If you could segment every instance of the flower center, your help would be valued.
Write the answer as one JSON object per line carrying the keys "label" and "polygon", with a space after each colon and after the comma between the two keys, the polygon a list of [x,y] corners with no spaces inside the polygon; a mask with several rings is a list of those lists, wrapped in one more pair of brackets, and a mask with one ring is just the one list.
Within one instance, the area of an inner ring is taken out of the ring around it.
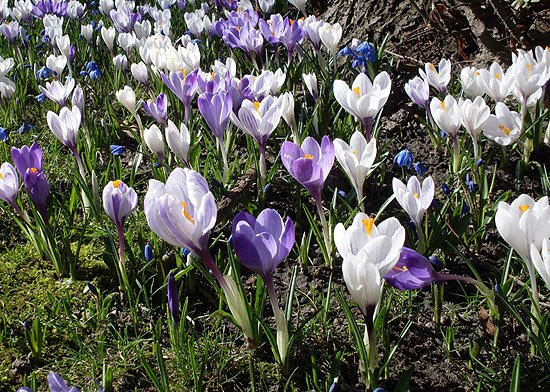
{"label": "flower center", "polygon": [[429,69],[433,71],[435,71],[435,68],[433,64],[432,63],[428,63]]}
{"label": "flower center", "polygon": [[415,193],[414,191],[413,196],[418,199],[419,197],[419,195],[416,191]]}
{"label": "flower center", "polygon": [[495,77],[498,81],[499,79],[500,81],[501,75],[500,73],[496,73],[495,76]]}
{"label": "flower center", "polygon": [[260,102],[256,101],[253,104],[254,107],[257,112],[260,113],[259,109],[260,107]]}
{"label": "flower center", "polygon": [[181,205],[183,209],[183,214],[186,219],[193,224],[195,224],[194,220],[189,213],[187,208],[187,204],[184,200],[183,202],[182,200]]}
{"label": "flower center", "polygon": [[441,108],[444,110],[442,111],[446,111],[446,106],[444,101],[441,101]]}
{"label": "flower center", "polygon": [[33,167],[29,169],[31,170],[30,171],[34,174],[38,171],[37,168]]}
{"label": "flower center", "polygon": [[0,180],[4,179],[4,176],[1,172],[0,175]]}
{"label": "flower center", "polygon": [[406,271],[409,269],[405,266],[401,267],[401,268],[397,266],[394,266],[393,269],[400,271]]}
{"label": "flower center", "polygon": [[524,204],[524,205],[519,206],[519,211],[520,209],[521,213],[523,213],[529,209],[529,205],[528,204]]}
{"label": "flower center", "polygon": [[353,89],[354,92],[359,98],[360,94],[360,87],[358,86],[354,88]]}
{"label": "flower center", "polygon": [[357,155],[358,154],[358,150],[355,149],[351,152],[353,152],[353,154]]}
{"label": "flower center", "polygon": [[365,228],[367,234],[370,236],[374,225],[374,218],[366,218],[368,219],[363,219],[362,222]]}
{"label": "flower center", "polygon": [[113,181],[113,187],[115,188],[119,188],[120,184],[122,183],[121,180],[117,180]]}
{"label": "flower center", "polygon": [[312,160],[313,158],[313,156],[309,154],[305,153],[304,156],[306,158]]}
{"label": "flower center", "polygon": [[477,76],[481,75],[480,74],[480,71],[476,71],[475,74]]}
{"label": "flower center", "polygon": [[499,130],[505,133],[507,136],[510,135],[511,130],[503,124],[500,124],[499,126]]}

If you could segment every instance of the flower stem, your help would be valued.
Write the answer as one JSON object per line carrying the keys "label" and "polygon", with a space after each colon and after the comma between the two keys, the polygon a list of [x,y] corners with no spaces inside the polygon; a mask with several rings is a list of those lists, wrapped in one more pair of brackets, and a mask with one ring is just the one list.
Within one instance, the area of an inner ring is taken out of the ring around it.
{"label": "flower stem", "polygon": [[259,146],[259,162],[260,182],[260,186],[259,193],[262,193],[264,191],[267,179],[266,161],[265,152],[266,148],[265,143],[260,143]]}
{"label": "flower stem", "polygon": [[122,284],[121,286],[123,291],[129,296],[130,294],[130,286],[128,278],[126,273],[125,260],[125,240],[124,233],[122,225],[117,225],[117,229],[119,244],[119,266],[120,272],[122,279]]}
{"label": "flower stem", "polygon": [[221,151],[224,166],[223,169],[223,176],[222,181],[225,185],[226,184],[228,176],[229,171],[227,155],[227,151],[225,149],[224,144],[222,139],[218,139],[219,147]]}
{"label": "flower stem", "polygon": [[365,135],[367,143],[370,142],[371,138],[372,126],[373,119],[370,117],[368,117],[363,120],[363,126],[365,130]]}
{"label": "flower stem", "polygon": [[264,281],[266,285],[271,304],[276,321],[277,327],[277,342],[278,350],[282,365],[284,364],[288,345],[289,337],[288,328],[288,324],[284,313],[279,307],[277,296],[274,287],[272,276],[264,277]]}
{"label": "flower stem", "polygon": [[321,196],[319,193],[319,195],[315,197],[315,200],[322,227],[324,240],[325,241],[325,245],[328,255],[332,254],[331,243],[331,237],[330,232],[326,218],[324,213],[322,203]]}
{"label": "flower stem", "polygon": [[364,196],[363,195],[363,191],[362,186],[358,186],[356,189],[356,193],[358,205],[360,209],[360,211],[364,213],[365,211],[364,203],[363,200]]}

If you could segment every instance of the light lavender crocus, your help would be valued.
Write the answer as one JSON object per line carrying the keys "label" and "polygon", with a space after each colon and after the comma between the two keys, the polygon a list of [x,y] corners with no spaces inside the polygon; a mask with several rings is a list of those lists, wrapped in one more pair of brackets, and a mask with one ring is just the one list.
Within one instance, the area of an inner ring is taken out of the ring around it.
{"label": "light lavender crocus", "polygon": [[47,223],[47,210],[48,200],[50,193],[50,189],[49,182],[44,172],[40,171],[36,167],[32,167],[27,169],[23,177],[25,188],[31,200],[45,223]]}
{"label": "light lavender crocus", "polygon": [[229,169],[227,157],[227,152],[224,145],[224,138],[223,134],[229,121],[229,117],[232,112],[232,96],[223,91],[220,91],[216,93],[205,92],[198,97],[198,106],[201,113],[218,142],[222,155],[224,166],[223,177],[224,183],[227,179]]}
{"label": "light lavender crocus", "polygon": [[207,182],[201,174],[188,168],[175,168],[169,176],[165,184],[157,180],[150,180],[144,203],[144,210],[148,224],[155,233],[169,243],[180,248],[186,248],[200,256],[225,293],[229,308],[238,324],[249,339],[254,339],[254,334],[251,322],[245,307],[246,302],[231,276],[224,276],[215,263],[208,249],[208,243],[210,232],[216,223],[217,207],[213,194],[209,190]]}
{"label": "light lavender crocus", "polygon": [[279,213],[272,209],[265,209],[258,215],[257,219],[245,212],[239,212],[234,219],[232,229],[232,244],[236,254],[243,265],[261,276],[265,283],[267,288],[272,308],[275,315],[277,326],[277,343],[280,359],[284,363],[288,345],[288,327],[286,318],[279,306],[273,282],[273,273],[277,266],[287,257],[295,242],[295,230],[293,221],[288,217],[284,223]]}
{"label": "light lavender crocus", "polygon": [[123,182],[119,180],[115,180],[108,183],[103,190],[102,196],[104,209],[106,213],[116,225],[119,243],[119,269],[127,291],[130,287],[126,272],[125,263],[125,254],[124,223],[128,217],[137,207],[138,199],[137,194],[133,188],[129,187]]}
{"label": "light lavender crocus", "polygon": [[294,143],[287,141],[282,144],[280,153],[283,164],[290,174],[310,192],[315,201],[323,229],[325,240],[326,249],[330,254],[331,246],[330,231],[323,211],[321,194],[325,181],[333,166],[335,157],[335,150],[332,140],[327,136],[323,136],[320,147],[316,140],[311,137],[305,139],[300,147]]}
{"label": "light lavender crocus", "polygon": [[184,116],[186,125],[189,122],[190,106],[198,87],[197,81],[198,77],[197,71],[194,71],[188,74],[184,71],[181,72],[172,72],[168,75],[161,73],[161,77],[164,83],[180,100],[183,103],[185,112]]}
{"label": "light lavender crocus", "polygon": [[75,80],[69,76],[64,84],[57,80],[51,83],[46,81],[46,87],[39,86],[40,91],[48,98],[52,100],[62,107],[66,105],[67,99],[72,92],[75,86]]}
{"label": "light lavender crocus", "polygon": [[16,170],[14,166],[7,162],[4,162],[0,167],[0,199],[5,201],[11,205],[22,220],[27,221],[28,219],[21,210],[17,203],[17,199],[19,188],[19,177]]}
{"label": "light lavender crocus", "polygon": [[429,110],[429,84],[423,79],[417,76],[405,83],[405,91],[412,101],[414,103],[422,108],[427,111]]}
{"label": "light lavender crocus", "polygon": [[161,125],[164,126],[163,127],[167,125],[167,114],[168,100],[165,94],[161,92],[155,100],[150,100],[142,102],[143,109]]}

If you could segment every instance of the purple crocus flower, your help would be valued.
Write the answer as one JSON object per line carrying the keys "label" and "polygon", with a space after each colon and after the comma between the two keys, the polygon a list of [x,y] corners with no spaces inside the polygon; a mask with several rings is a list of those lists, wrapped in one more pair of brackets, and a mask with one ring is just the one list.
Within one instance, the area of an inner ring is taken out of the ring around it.
{"label": "purple crocus flower", "polygon": [[429,94],[429,84],[423,79],[417,76],[405,84],[405,91],[412,101],[412,102],[426,110],[429,110],[430,99]]}
{"label": "purple crocus flower", "polygon": [[27,169],[31,168],[35,168],[38,172],[42,172],[42,151],[40,145],[35,142],[29,147],[25,145],[18,149],[16,147],[12,147],[11,152],[11,156],[17,170],[17,171],[21,177],[24,177]]}
{"label": "purple crocus flower", "polygon": [[243,26],[238,26],[225,30],[223,38],[224,40],[230,48],[238,48],[246,52],[253,61],[259,56],[260,56],[264,39],[259,30],[255,29],[249,21]]}
{"label": "purple crocus flower", "polygon": [[62,377],[56,373],[52,371],[50,371],[47,378],[48,378],[48,383],[50,388],[50,392],[79,392],[79,390],[75,387],[69,387]]}
{"label": "purple crocus flower", "polygon": [[167,288],[167,300],[170,314],[172,318],[173,323],[177,325],[180,321],[179,300],[178,290],[177,287],[173,272],[171,270],[168,277]]}
{"label": "purple crocus flower", "polygon": [[35,167],[29,167],[23,175],[24,184],[27,192],[30,198],[45,222],[47,222],[47,203],[50,192],[50,187],[49,182],[44,172],[40,171]]}
{"label": "purple crocus flower", "polygon": [[155,100],[142,101],[142,105],[145,111],[159,123],[160,125],[165,126],[167,125],[167,114],[168,100],[165,94],[161,93]]}
{"label": "purple crocus flower", "polygon": [[133,13],[128,7],[122,7],[116,10],[114,9],[111,10],[109,15],[115,27],[119,33],[123,32],[128,33],[132,31],[136,22],[141,21],[141,15],[138,13]]}
{"label": "purple crocus flower", "polygon": [[289,63],[296,48],[303,40],[305,36],[305,32],[303,28],[304,20],[289,20],[289,26],[286,30],[284,35],[281,40],[287,49]]}
{"label": "purple crocus flower", "polygon": [[260,19],[258,23],[258,27],[265,40],[274,47],[277,47],[281,42],[282,37],[284,36],[288,27],[288,19],[284,18],[279,14],[272,14],[269,20]]}
{"label": "purple crocus flower", "polygon": [[161,73],[161,77],[166,86],[177,96],[184,105],[185,115],[185,122],[188,123],[189,117],[190,105],[198,87],[198,74],[196,70],[187,75],[184,70],[181,72],[172,72],[168,75]]}
{"label": "purple crocus flower", "polygon": [[12,45],[16,45],[17,39],[19,35],[19,24],[16,20],[11,22],[5,22],[1,25],[0,26],[0,34],[6,38]]}
{"label": "purple crocus flower", "polygon": [[316,200],[320,199],[324,183],[333,165],[335,156],[334,144],[328,136],[323,136],[321,143],[321,147],[313,137],[307,137],[303,142],[301,147],[292,142],[287,141],[282,144],[280,153],[283,164],[290,174],[308,190]]}
{"label": "purple crocus flower", "polygon": [[215,6],[219,8],[223,8],[222,7],[230,11],[234,11],[237,10],[238,6],[238,4],[237,0],[215,0]]}
{"label": "purple crocus flower", "polygon": [[232,96],[222,91],[214,94],[209,92],[206,92],[200,95],[198,99],[198,106],[200,111],[211,130],[218,140],[223,144],[223,133],[225,130],[229,120],[229,116],[232,111]]}
{"label": "purple crocus flower", "polygon": [[265,209],[255,218],[251,215],[245,212],[239,212],[235,217],[233,222],[232,237],[232,245],[241,263],[249,269],[260,275],[264,280],[270,280],[275,269],[288,255],[294,244],[295,238],[295,230],[293,221],[288,217],[284,223],[278,212],[272,209]]}

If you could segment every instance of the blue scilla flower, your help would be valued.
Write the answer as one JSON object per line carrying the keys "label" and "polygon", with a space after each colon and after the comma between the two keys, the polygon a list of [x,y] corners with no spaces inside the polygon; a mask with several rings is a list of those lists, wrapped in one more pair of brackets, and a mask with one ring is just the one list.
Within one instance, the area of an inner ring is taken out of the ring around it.
{"label": "blue scilla flower", "polygon": [[376,61],[377,60],[377,56],[374,47],[369,42],[365,41],[364,41],[356,48],[356,52],[360,53],[361,54],[365,57],[367,61],[372,62]]}
{"label": "blue scilla flower", "polygon": [[0,127],[0,141],[5,142],[9,141],[8,140],[8,132],[6,128]]}
{"label": "blue scilla flower", "polygon": [[400,151],[394,158],[393,163],[397,165],[399,167],[405,167],[405,166],[409,168],[412,166],[413,160],[413,156],[411,152],[407,149]]}
{"label": "blue scilla flower", "polygon": [[89,61],[86,66],[86,69],[90,70],[97,69],[98,69],[98,68],[97,64],[93,61]]}
{"label": "blue scilla flower", "polygon": [[40,103],[44,102],[46,98],[46,96],[42,93],[36,96],[35,97],[36,101]]}
{"label": "blue scilla flower", "polygon": [[441,187],[443,192],[447,195],[451,193],[451,189],[450,188],[446,183],[442,183]]}
{"label": "blue scilla flower", "polygon": [[153,253],[153,249],[150,244],[146,244],[144,248],[144,254],[145,260],[149,262],[153,260],[154,256]]}
{"label": "blue scilla flower", "polygon": [[90,79],[95,79],[99,80],[101,77],[101,73],[99,69],[94,69],[89,72],[89,75]]}
{"label": "blue scilla flower", "polygon": [[79,74],[83,77],[88,76],[88,72],[85,70],[81,70]]}
{"label": "blue scilla flower", "polygon": [[189,250],[185,248],[181,248],[181,252],[183,257],[186,257],[191,253],[190,250]]}
{"label": "blue scilla flower", "polygon": [[426,174],[428,170],[424,164],[420,162],[416,162],[413,166],[415,170],[418,174],[422,176]]}
{"label": "blue scilla flower", "polygon": [[476,166],[479,168],[480,167],[484,164],[484,160],[480,158],[476,161]]}
{"label": "blue scilla flower", "polygon": [[125,147],[120,145],[110,145],[110,148],[112,155],[117,156],[119,156],[123,154],[125,150]]}
{"label": "blue scilla flower", "polygon": [[34,128],[32,124],[24,123],[18,128],[18,132],[19,134],[23,134],[23,133],[31,131]]}
{"label": "blue scilla flower", "polygon": [[38,71],[38,75],[39,79],[46,79],[50,77],[55,75],[55,71],[45,66],[44,66]]}
{"label": "blue scilla flower", "polygon": [[338,52],[338,56],[342,56],[342,55],[346,56],[350,56],[355,54],[354,50],[353,50],[347,46],[343,48]]}

